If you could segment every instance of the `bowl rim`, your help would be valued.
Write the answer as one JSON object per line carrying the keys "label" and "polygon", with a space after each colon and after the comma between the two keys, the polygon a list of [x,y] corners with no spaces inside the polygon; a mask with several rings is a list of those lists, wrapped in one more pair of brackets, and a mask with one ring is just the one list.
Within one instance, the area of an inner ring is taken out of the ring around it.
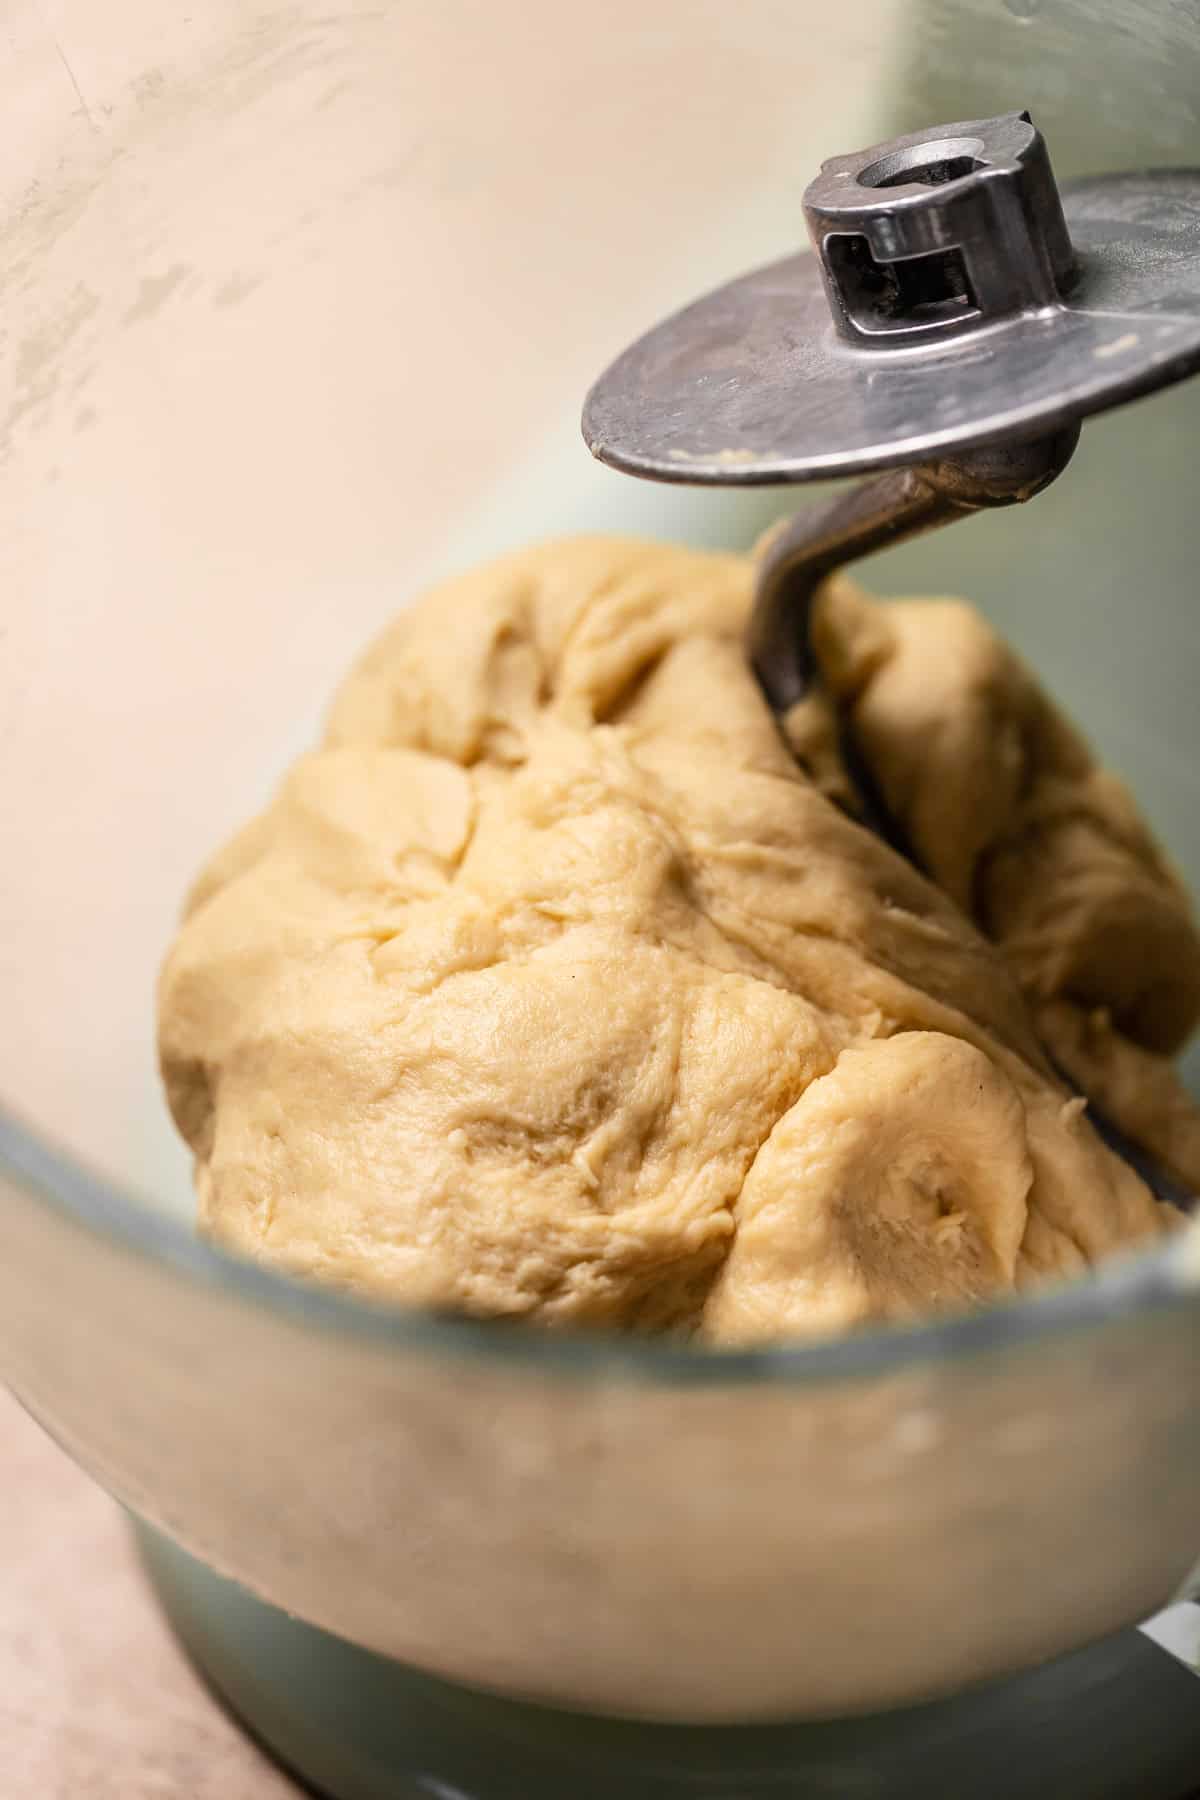
{"label": "bowl rim", "polygon": [[879,1326],[805,1341],[743,1348],[680,1342],[595,1330],[557,1334],[517,1321],[490,1320],[363,1297],[310,1283],[207,1244],[179,1218],[132,1194],[63,1152],[0,1104],[0,1180],[6,1179],[59,1218],[192,1284],[265,1308],[291,1322],[387,1350],[439,1353],[576,1379],[613,1380],[656,1387],[799,1386],[864,1379],[1046,1344],[1129,1317],[1200,1307],[1200,1220],[1149,1248],[1115,1254],[1088,1272],[1034,1295],[1008,1299],[935,1321]]}

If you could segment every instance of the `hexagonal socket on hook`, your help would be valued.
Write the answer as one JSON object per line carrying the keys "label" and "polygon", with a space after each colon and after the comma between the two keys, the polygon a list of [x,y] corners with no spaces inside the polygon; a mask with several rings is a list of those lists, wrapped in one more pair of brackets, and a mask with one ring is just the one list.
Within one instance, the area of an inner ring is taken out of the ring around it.
{"label": "hexagonal socket on hook", "polygon": [[1054,305],[1074,281],[1075,259],[1045,143],[1025,112],[900,137],[858,153],[829,159],[805,193],[804,210],[838,332],[850,342],[883,350],[957,334],[1019,312]]}

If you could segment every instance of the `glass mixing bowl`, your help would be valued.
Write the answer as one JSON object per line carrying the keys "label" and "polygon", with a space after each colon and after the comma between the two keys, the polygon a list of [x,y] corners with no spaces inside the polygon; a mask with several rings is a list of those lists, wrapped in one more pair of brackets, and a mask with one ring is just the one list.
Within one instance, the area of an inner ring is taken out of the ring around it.
{"label": "glass mixing bowl", "polygon": [[[799,1718],[892,1706],[1026,1666],[1145,1617],[1177,1590],[1200,1550],[1200,1256],[1193,1235],[1042,1298],[951,1323],[760,1355],[566,1339],[356,1305],[228,1260],[193,1239],[188,1169],[158,1096],[152,1039],[153,981],[180,896],[203,853],[265,797],[359,645],[426,580],[535,535],[603,526],[745,544],[784,502],[644,488],[590,462],[576,428],[584,388],[617,348],[681,298],[799,239],[801,190],[822,156],[929,122],[1031,106],[1064,178],[1081,169],[1200,160],[1200,51],[1186,8],[1128,5],[1108,20],[1069,0],[910,4],[611,0],[601,16],[542,0],[507,3],[218,0],[187,13],[146,0],[10,10],[0,127],[8,413],[3,444],[2,794],[0,1124],[0,1373],[75,1459],[160,1532],[276,1608],[433,1674],[584,1711],[706,1723]],[[882,562],[872,581],[973,593],[1004,625],[1124,772],[1193,880],[1200,872],[1193,457],[1200,391],[1183,389],[1089,426],[1069,476],[1019,518],[996,516]]]}

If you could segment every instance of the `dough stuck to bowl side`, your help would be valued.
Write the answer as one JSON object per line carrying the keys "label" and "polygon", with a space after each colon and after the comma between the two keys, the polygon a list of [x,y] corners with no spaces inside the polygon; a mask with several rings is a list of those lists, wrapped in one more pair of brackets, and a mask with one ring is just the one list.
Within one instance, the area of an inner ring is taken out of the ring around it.
{"label": "dough stuck to bowl side", "polygon": [[[778,730],[744,660],[753,560],[622,538],[556,541],[500,560],[429,593],[382,634],[335,696],[323,745],[297,762],[268,809],[213,859],[195,884],[160,983],[159,1043],[168,1103],[195,1156],[201,1229],[227,1248],[363,1292],[503,1319],[691,1333],[727,1343],[793,1337],[968,1305],[1083,1266],[1167,1226],[1139,1177],[1104,1148],[1045,1055],[1095,1093],[1132,1137],[1200,1186],[1200,1121],[1165,1061],[1200,1013],[1200,946],[1185,895],[1129,800],[982,619],[958,602],[875,602],[841,579],[823,591],[816,635],[825,686]],[[861,828],[836,742],[848,722],[927,875]]]}

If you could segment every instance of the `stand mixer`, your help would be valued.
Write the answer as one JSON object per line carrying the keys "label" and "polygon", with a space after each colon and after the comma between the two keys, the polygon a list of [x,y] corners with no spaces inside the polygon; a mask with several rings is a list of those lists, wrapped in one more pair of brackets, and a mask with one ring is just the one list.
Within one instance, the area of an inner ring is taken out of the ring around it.
{"label": "stand mixer", "polygon": [[[808,627],[821,580],[849,560],[972,513],[1033,498],[1067,467],[1084,418],[1200,370],[1200,174],[1180,172],[1102,178],[1071,186],[1060,201],[1041,137],[1023,113],[915,134],[827,163],[805,199],[818,256],[800,255],[731,283],[662,324],[621,356],[588,397],[583,431],[594,454],[618,468],[662,481],[728,485],[796,482],[857,472],[869,478],[778,531],[761,561],[747,650],[781,729],[818,676]],[[927,1702],[788,1723],[670,1724],[543,1708],[444,1682],[317,1631],[216,1578],[161,1535],[143,1533],[146,1561],[180,1635],[241,1713],[309,1775],[351,1800],[528,1800],[610,1800],[744,1800],[861,1795],[876,1800],[971,1795],[979,1800],[1190,1800],[1200,1778],[1200,1694],[1193,1669],[1200,1623],[1189,1585],[1154,1619],[1010,1676]],[[863,820],[903,850],[895,825],[857,765]],[[1190,1201],[1101,1120],[1096,1121],[1167,1199]],[[230,1658],[232,1640],[253,1645],[252,1663]]]}
{"label": "stand mixer", "polygon": [[[561,1337],[364,1307],[236,1262],[195,1240],[186,1185],[176,1219],[134,1201],[146,1166],[144,1137],[121,1106],[119,1022],[149,1012],[141,963],[113,952],[116,931],[151,881],[187,786],[244,790],[255,734],[273,749],[305,691],[284,651],[306,641],[320,681],[392,598],[439,481],[452,496],[453,554],[488,465],[465,454],[486,423],[508,467],[512,400],[580,388],[650,236],[623,235],[636,168],[676,171],[649,206],[701,260],[699,212],[726,256],[737,202],[799,127],[814,145],[860,96],[864,138],[895,115],[866,87],[883,8],[612,8],[583,45],[573,9],[298,5],[261,21],[247,0],[200,11],[55,9],[90,109],[61,74],[73,125],[105,154],[97,201],[75,195],[52,235],[32,198],[35,252],[7,295],[8,326],[40,352],[26,400],[50,408],[43,364],[60,377],[62,430],[23,446],[10,496],[11,612],[32,622],[6,644],[6,671],[32,695],[4,761],[22,807],[23,915],[47,914],[46,939],[15,935],[8,962],[30,970],[18,1059],[45,1048],[59,1153],[0,1116],[0,1372],[61,1444],[134,1513],[145,1564],[179,1636],[217,1691],[280,1759],[337,1800],[1012,1800],[1184,1800],[1200,1781],[1195,1616],[1186,1576],[1200,1549],[1200,1262],[1193,1237],[1037,1299],[926,1327],[756,1355]],[[588,433],[612,462],[665,479],[739,485],[862,473],[868,484],[815,511],[766,558],[754,653],[782,719],[807,680],[805,597],[828,569],[917,528],[1040,491],[1067,459],[1079,418],[1195,368],[1200,177],[1112,177],[1065,191],[1060,231],[1042,149],[1021,119],[886,145],[828,194],[840,331],[813,256],[754,277],[706,348],[690,326],[592,403]],[[971,103],[895,101],[904,118],[992,108],[1033,90],[1054,118],[1102,45],[1122,86],[1104,127],[1166,111],[1169,77],[1195,87],[1183,47],[1139,89],[1096,11],[1055,65],[1057,0],[1042,38],[1002,9],[955,5],[972,35],[951,74],[975,80],[990,18],[1057,76],[1045,86],[998,77]],[[113,156],[105,80],[128,58],[139,77],[129,154]],[[578,516],[549,497],[538,466],[516,533],[578,526]],[[58,1079],[105,1096],[104,1136],[76,1126]],[[935,73],[949,59],[904,8],[902,48]],[[163,40],[218,40],[208,62],[185,46],[186,85]],[[45,740],[79,746],[56,789]],[[222,677],[206,694],[195,663],[211,638]],[[129,1054],[130,1088],[159,1105],[148,1067]],[[43,112],[10,107],[14,143]],[[511,352],[510,388],[479,385]],[[71,305],[47,299],[51,260]],[[1173,736],[1147,705],[1148,738]],[[86,985],[111,960],[111,990]],[[687,538],[682,511],[657,524]]]}

